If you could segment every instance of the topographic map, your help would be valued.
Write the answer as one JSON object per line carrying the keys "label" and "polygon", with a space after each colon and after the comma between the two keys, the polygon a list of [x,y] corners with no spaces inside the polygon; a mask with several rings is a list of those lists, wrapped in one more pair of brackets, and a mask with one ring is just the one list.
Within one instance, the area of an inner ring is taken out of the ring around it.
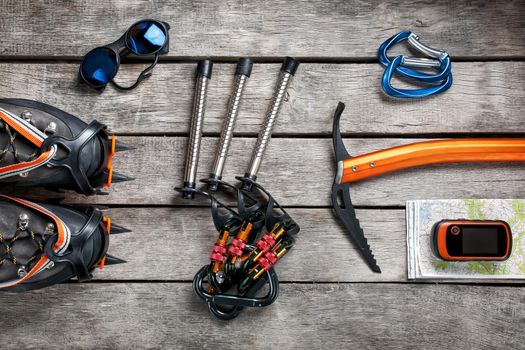
{"label": "topographic map", "polygon": [[[408,279],[463,279],[467,280],[478,279],[482,280],[493,279],[525,279],[525,255],[523,249],[525,245],[525,199],[466,199],[464,200],[439,200],[407,201],[406,218],[407,222]],[[445,261],[437,257],[432,250],[432,228],[435,223],[443,219],[500,220],[506,221],[510,225],[513,237],[512,248],[509,259],[502,261],[473,261],[467,262],[453,261]]]}

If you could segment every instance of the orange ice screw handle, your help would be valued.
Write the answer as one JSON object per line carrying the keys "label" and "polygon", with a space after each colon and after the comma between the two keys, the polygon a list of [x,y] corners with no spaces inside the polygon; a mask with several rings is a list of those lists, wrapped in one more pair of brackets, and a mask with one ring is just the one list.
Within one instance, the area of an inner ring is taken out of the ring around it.
{"label": "orange ice screw handle", "polygon": [[525,139],[509,138],[502,139],[492,138],[464,139],[441,140],[420,142],[391,148],[346,159],[338,163],[338,183],[356,182],[371,177],[403,169],[426,165],[439,163],[474,162],[525,162]]}

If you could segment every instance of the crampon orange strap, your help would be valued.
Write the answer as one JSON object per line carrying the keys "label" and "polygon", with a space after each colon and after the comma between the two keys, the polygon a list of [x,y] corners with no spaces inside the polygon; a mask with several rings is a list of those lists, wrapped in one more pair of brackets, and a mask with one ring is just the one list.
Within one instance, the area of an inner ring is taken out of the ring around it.
{"label": "crampon orange strap", "polygon": [[116,144],[117,138],[115,135],[111,135],[113,136],[110,136],[111,140],[111,147],[108,159],[107,167],[108,171],[108,175],[107,182],[102,186],[105,187],[110,187],[112,182],[113,174],[113,163],[112,165],[113,160],[116,150]]}
{"label": "crampon orange strap", "polygon": [[[109,236],[111,232],[111,220],[109,217],[103,216],[103,218],[102,220],[105,225],[105,229],[108,235]],[[97,264],[97,265],[101,271],[104,268],[106,260],[107,255],[104,255]]]}

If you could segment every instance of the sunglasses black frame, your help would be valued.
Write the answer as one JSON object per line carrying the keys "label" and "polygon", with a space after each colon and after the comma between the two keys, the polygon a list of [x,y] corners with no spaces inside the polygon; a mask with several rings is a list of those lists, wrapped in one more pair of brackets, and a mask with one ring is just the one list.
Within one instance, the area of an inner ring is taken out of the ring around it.
{"label": "sunglasses black frame", "polygon": [[[82,72],[82,68],[85,62],[87,55],[93,51],[99,49],[108,49],[114,52],[116,59],[116,71],[114,76],[109,82],[117,88],[121,90],[131,90],[138,86],[143,80],[151,76],[153,68],[158,63],[159,55],[169,53],[169,33],[170,27],[168,23],[152,19],[142,19],[131,25],[119,39],[109,44],[97,47],[85,54],[80,66],[79,75],[82,81],[94,89],[101,91],[106,87],[108,83],[96,85],[88,81],[84,76]],[[156,51],[146,54],[139,54],[132,50],[128,45],[130,32],[132,28],[142,22],[153,22],[163,28],[166,35],[166,44]],[[138,56],[149,56],[154,54],[155,56],[153,63],[142,71],[134,84],[128,87],[124,87],[115,82],[114,79],[118,73],[122,58],[123,58],[131,54]]]}

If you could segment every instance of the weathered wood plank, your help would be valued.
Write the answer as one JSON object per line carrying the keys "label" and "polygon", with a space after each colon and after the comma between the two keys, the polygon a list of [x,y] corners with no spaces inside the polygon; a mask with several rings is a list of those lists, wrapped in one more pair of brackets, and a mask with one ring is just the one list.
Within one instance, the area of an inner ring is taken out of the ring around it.
{"label": "weathered wood plank", "polygon": [[[300,225],[301,231],[297,237],[296,245],[276,267],[280,281],[348,282],[377,281],[401,282],[406,280],[405,210],[358,210],[358,215],[378,262],[382,269],[382,274],[372,273],[352,244],[330,209],[290,209],[289,213]],[[124,259],[127,263],[108,267],[94,275],[96,279],[111,280],[191,280],[199,268],[208,263],[211,248],[217,237],[208,208],[112,208],[109,212],[113,222],[124,225],[134,232],[112,236],[109,253]]]}
{"label": "weathered wood plank", "polygon": [[[342,121],[342,130],[346,133],[359,135],[380,134],[505,133],[524,133],[522,107],[525,103],[525,92],[521,87],[525,77],[525,62],[476,62],[472,63],[454,63],[454,85],[447,93],[430,99],[409,102],[390,99],[382,94],[380,80],[383,69],[379,64],[302,64],[296,76],[275,128],[275,135],[329,134],[331,130],[333,112],[338,101],[344,101],[349,106]],[[0,95],[6,97],[30,98],[45,102],[77,115],[87,121],[95,118],[106,123],[117,133],[178,133],[188,133],[193,90],[194,64],[161,64],[156,67],[154,75],[132,93],[122,93],[109,86],[102,94],[80,84],[77,79],[78,64],[0,64]],[[256,64],[246,89],[240,115],[235,129],[236,133],[256,135],[273,91],[279,64]],[[210,86],[204,128],[205,133],[220,133],[233,78],[234,64],[216,64]],[[135,79],[143,65],[127,65],[121,69],[119,79]]]}
{"label": "weathered wood plank", "polygon": [[224,349],[243,348],[257,349],[280,348],[309,349],[379,349],[440,349],[444,348],[491,349],[520,349],[525,339],[522,329],[525,300],[520,289],[509,287],[495,287],[435,285],[366,284],[328,284],[318,285],[282,284],[280,296],[274,304],[262,310],[245,310],[235,321],[219,322],[208,315],[205,304],[193,294],[189,283],[130,284],[72,284],[56,286],[40,291],[18,295],[0,294],[2,304],[4,349],[84,349],[149,348],[191,349],[202,348]]}
{"label": "weathered wood plank", "polygon": [[[356,206],[404,206],[404,201],[412,199],[462,198],[525,198],[525,179],[523,175],[523,164],[484,164],[435,165],[402,171],[366,180],[353,185],[352,198]],[[136,150],[117,154],[114,164],[116,171],[132,176],[137,180],[113,185],[108,196],[85,197],[72,195],[68,196],[68,201],[107,204],[176,205],[205,205],[205,200],[182,200],[181,196],[173,191],[174,187],[182,184],[187,139],[183,137],[122,137],[123,141],[136,146]],[[331,139],[274,138],[270,143],[259,174],[259,180],[276,198],[282,204],[288,206],[331,206],[329,196],[335,170]],[[230,155],[223,178],[234,182],[234,176],[244,174],[255,142],[255,138],[234,138]],[[347,148],[354,155],[417,141],[412,139],[346,139]],[[207,177],[218,138],[204,137],[202,146],[199,173],[199,178]],[[49,192],[48,196],[58,195]],[[26,196],[28,191],[22,191]]]}
{"label": "weathered wood plank", "polygon": [[520,1],[431,1],[421,0],[408,2],[376,0],[369,2],[326,1],[284,0],[261,1],[252,0],[239,3],[233,0],[193,1],[189,2],[179,0],[156,2],[141,0],[124,1],[114,0],[104,2],[104,7],[97,1],[21,1],[9,0],[3,2],[3,10],[0,15],[0,30],[5,34],[0,52],[3,57],[22,56],[40,56],[79,57],[97,45],[102,45],[118,38],[129,25],[144,17],[157,18],[171,23],[170,56],[180,58],[203,56],[231,57],[235,56],[280,57],[288,55],[317,58],[352,58],[375,57],[375,51],[381,42],[398,31],[410,28],[419,33],[426,43],[445,48],[454,56],[524,57],[525,45],[523,41],[525,8]]}

